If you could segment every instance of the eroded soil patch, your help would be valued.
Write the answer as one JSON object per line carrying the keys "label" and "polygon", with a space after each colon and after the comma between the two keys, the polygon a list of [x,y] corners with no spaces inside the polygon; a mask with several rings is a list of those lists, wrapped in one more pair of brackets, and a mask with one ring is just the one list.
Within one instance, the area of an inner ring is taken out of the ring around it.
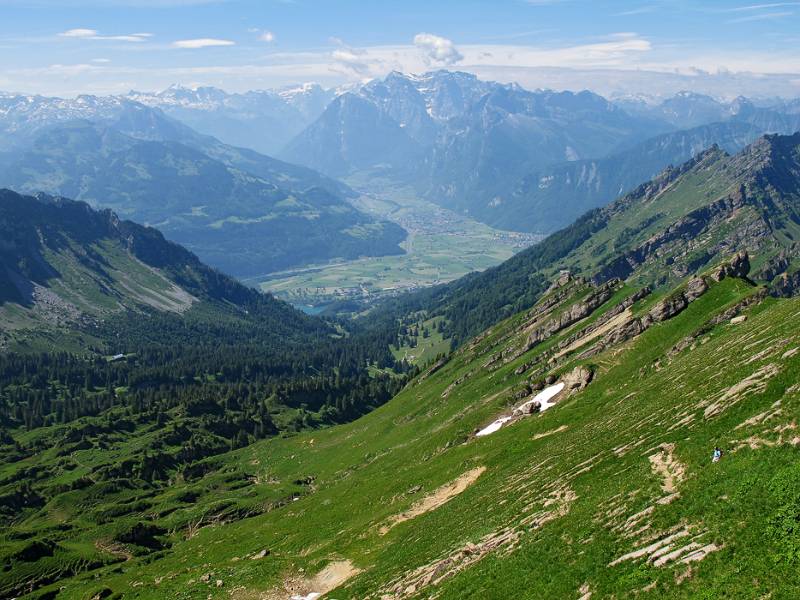
{"label": "eroded soil patch", "polygon": [[486,469],[486,467],[482,466],[471,470],[463,474],[453,481],[440,487],[435,491],[413,505],[410,509],[391,518],[388,523],[380,527],[379,532],[382,536],[388,533],[394,526],[436,509],[464,491],[475,482]]}

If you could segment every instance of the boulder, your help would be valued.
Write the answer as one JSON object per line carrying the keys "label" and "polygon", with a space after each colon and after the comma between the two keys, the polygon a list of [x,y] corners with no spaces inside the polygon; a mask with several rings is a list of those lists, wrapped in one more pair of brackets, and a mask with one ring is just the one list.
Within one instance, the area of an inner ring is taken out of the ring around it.
{"label": "boulder", "polygon": [[573,280],[573,278],[570,272],[566,270],[562,270],[559,275],[559,276],[551,285],[545,293],[547,293],[557,289],[563,287],[569,283]]}
{"label": "boulder", "polygon": [[520,389],[514,392],[513,396],[515,400],[519,400],[528,396],[533,392],[532,388],[526,384]]}
{"label": "boulder", "polygon": [[732,324],[739,324],[744,322],[748,319],[747,315],[740,315],[731,319],[730,322]]}
{"label": "boulder", "polygon": [[735,277],[746,278],[750,271],[751,267],[747,251],[740,251],[733,256],[730,261],[719,266],[711,275],[715,281],[720,281],[726,277]]}
{"label": "boulder", "polygon": [[522,405],[519,410],[519,414],[525,415],[529,415],[538,413],[541,409],[541,403],[538,401],[534,401]]}
{"label": "boulder", "polygon": [[648,315],[656,322],[664,321],[681,312],[688,306],[688,302],[686,298],[683,294],[678,294],[661,300],[649,311]]}
{"label": "boulder", "polygon": [[593,372],[588,368],[582,365],[579,365],[562,377],[562,381],[565,385],[565,389],[570,390],[579,390],[585,388],[591,381],[593,377]]}
{"label": "boulder", "polygon": [[688,302],[691,302],[703,295],[709,288],[708,285],[702,277],[695,277],[687,283],[687,288],[684,294]]}

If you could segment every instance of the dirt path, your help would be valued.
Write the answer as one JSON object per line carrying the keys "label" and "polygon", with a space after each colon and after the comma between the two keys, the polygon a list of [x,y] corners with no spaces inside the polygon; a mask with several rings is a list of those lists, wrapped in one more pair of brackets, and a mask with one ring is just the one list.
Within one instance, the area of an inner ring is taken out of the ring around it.
{"label": "dirt path", "polygon": [[652,470],[662,478],[662,489],[665,493],[670,494],[677,492],[677,484],[684,479],[686,470],[684,465],[676,459],[674,454],[675,444],[667,443],[661,444],[659,452],[650,456],[649,458]]}
{"label": "dirt path", "polygon": [[431,511],[441,506],[464,491],[477,480],[482,473],[486,470],[486,467],[480,466],[465,473],[455,480],[442,486],[435,491],[413,505],[410,509],[391,518],[387,524],[380,527],[379,531],[380,535],[384,535],[399,523],[404,522]]}
{"label": "dirt path", "polygon": [[334,561],[328,565],[312,579],[312,586],[319,590],[323,590],[323,594],[334,589],[358,573],[360,571],[348,560]]}
{"label": "dirt path", "polygon": [[330,563],[312,578],[304,578],[297,576],[289,576],[285,577],[282,585],[265,593],[260,593],[241,589],[231,595],[236,600],[294,600],[316,600],[323,597],[329,592],[340,586],[348,580],[361,572],[350,560],[337,560]]}

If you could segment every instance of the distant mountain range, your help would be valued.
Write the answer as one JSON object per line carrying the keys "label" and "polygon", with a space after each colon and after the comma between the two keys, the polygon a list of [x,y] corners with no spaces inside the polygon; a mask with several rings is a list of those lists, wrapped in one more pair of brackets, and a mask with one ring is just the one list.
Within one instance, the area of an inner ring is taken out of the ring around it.
{"label": "distant mountain range", "polygon": [[[603,206],[673,165],[681,164],[714,144],[733,154],[767,133],[790,134],[800,129],[800,101],[775,99],[756,102],[743,98],[726,101],[685,91],[668,98],[629,96],[608,100],[590,92],[528,91],[517,85],[487,82],[465,72],[437,71],[421,75],[393,74],[347,90],[326,90],[313,84],[286,89],[230,94],[215,88],[174,86],[157,93],[132,92],[116,97],[83,96],[70,100],[0,94],[0,183],[28,192],[42,191],[73,196],[158,226],[212,264],[242,277],[329,259],[398,253],[403,231],[357,211],[345,200],[355,192],[334,177],[368,182],[372,176],[414,190],[423,198],[498,228],[546,233],[565,227],[590,208]],[[114,133],[109,136],[75,124],[78,119]],[[203,166],[196,174],[178,166],[183,160]],[[126,165],[118,182],[102,175]],[[59,152],[56,144],[71,140],[69,157]],[[285,162],[262,155],[258,151],[276,152]],[[91,174],[80,165],[103,165]],[[317,187],[328,193],[306,193]],[[164,189],[174,198],[162,199]]]}
{"label": "distant mountain range", "polygon": [[613,102],[586,91],[580,93],[524,90],[518,86],[486,82],[466,73],[439,71],[418,76],[393,73],[335,98],[320,117],[288,145],[282,157],[340,178],[355,173],[372,173],[414,186],[418,193],[439,204],[501,228],[548,233],[566,225],[589,208],[601,206],[646,181],[671,164],[680,164],[714,143],[735,152],[765,133],[788,134],[800,129],[797,102],[754,103],[742,97],[726,103],[710,97],[686,92],[658,101],[646,97],[620,98]]}
{"label": "distant mountain range", "polygon": [[[663,134],[644,141],[623,152],[602,158],[575,161],[541,169],[522,178],[515,189],[507,197],[505,211],[492,217],[498,227],[510,228],[526,226],[532,228],[544,222],[552,227],[568,225],[586,211],[601,206],[633,189],[640,184],[652,178],[669,165],[680,165],[715,144],[731,154],[737,152],[760,137],[765,131],[773,128],[738,120],[731,120]],[[780,125],[775,128],[779,131],[790,131],[800,129],[800,119],[796,119],[795,127]]]}
{"label": "distant mountain range", "polygon": [[202,134],[154,109],[128,99],[88,97],[66,100],[7,96],[0,99],[0,148],[0,184],[25,193],[43,192],[85,200],[95,206],[110,207],[127,217],[160,227],[170,238],[186,245],[211,264],[237,276],[251,276],[328,259],[401,253],[398,243],[404,239],[405,231],[395,224],[379,221],[355,209],[346,199],[355,193],[344,185],[307,168],[292,165],[249,150],[228,145]]}
{"label": "distant mountain range", "polygon": [[265,154],[274,154],[280,151],[289,141],[320,116],[328,104],[335,96],[335,90],[325,89],[316,84],[306,84],[301,86],[272,90],[259,90],[242,93],[227,93],[217,88],[209,87],[190,88],[174,85],[161,92],[149,93],[132,91],[125,97],[148,106],[161,109],[164,113],[185,123],[201,133],[211,135],[228,144],[250,148]]}
{"label": "distant mountain range", "polygon": [[[375,80],[355,91],[343,94],[334,99],[319,119],[289,145],[283,156],[334,175],[344,175],[358,169],[381,168],[400,173],[417,170],[422,164],[434,185],[458,167],[472,172],[464,190],[470,190],[493,170],[509,168],[522,171],[535,162],[572,160],[609,152],[626,141],[640,139],[642,128],[653,123],[629,115],[596,94],[543,91],[530,92],[518,86],[486,82],[466,73],[439,71],[419,76],[392,72],[383,80]],[[456,196],[458,190],[450,190],[449,195]]]}

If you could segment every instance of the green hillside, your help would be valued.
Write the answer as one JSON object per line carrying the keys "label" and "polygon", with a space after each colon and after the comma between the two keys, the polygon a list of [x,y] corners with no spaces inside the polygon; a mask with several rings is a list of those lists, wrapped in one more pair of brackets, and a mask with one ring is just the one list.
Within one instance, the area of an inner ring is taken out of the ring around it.
{"label": "green hillside", "polygon": [[[79,484],[98,475],[98,443],[119,456],[127,447],[110,436],[86,431],[82,448],[47,450],[4,467],[4,482],[49,462],[60,466],[55,477],[32,482],[28,498],[56,488],[63,492],[25,511],[4,534],[7,569],[2,579],[5,592],[20,593],[29,577],[85,571],[42,590],[59,590],[57,598],[121,597],[154,598],[279,598],[332,591],[330,598],[599,597],[679,597],[795,598],[799,590],[796,520],[800,504],[796,458],[800,340],[794,323],[800,311],[799,301],[771,298],[741,277],[741,259],[666,294],[656,294],[614,281],[599,286],[566,277],[532,308],[503,322],[416,378],[392,401],[352,424],[258,443],[205,462],[164,489],[154,489],[133,478],[114,504],[94,506],[98,485]],[[539,388],[566,383],[546,412],[516,417],[490,436],[474,434],[529,399]],[[11,433],[17,445],[35,445],[58,430]],[[725,451],[719,464],[710,461],[716,445]],[[204,476],[202,464],[214,464],[215,473]]]}
{"label": "green hillside", "polygon": [[412,299],[404,299],[399,307],[389,305],[375,316],[378,323],[407,310],[408,304],[446,318],[449,335],[458,345],[508,316],[530,307],[562,268],[601,281],[616,277],[665,288],[737,251],[748,250],[753,264],[752,279],[772,283],[776,294],[790,295],[800,281],[797,271],[800,233],[800,133],[792,136],[765,136],[732,157],[715,146],[679,167],[668,169],[657,177],[602,209],[592,210],[567,227],[496,267],[464,278]]}
{"label": "green hillside", "polygon": [[271,331],[275,342],[282,336],[290,339],[297,334],[327,335],[331,333],[322,323],[308,318],[268,295],[263,295],[208,267],[186,249],[168,241],[157,230],[121,220],[111,211],[93,211],[87,204],[58,198],[23,196],[7,190],[0,190],[0,311],[4,323],[0,330],[0,345],[5,349],[29,351],[108,345],[107,351],[114,350],[104,332],[137,316],[157,315],[193,318],[205,315],[219,323],[226,318],[246,320],[249,312],[254,313],[250,320]]}
{"label": "green hillside", "polygon": [[[159,232],[116,217],[111,211],[96,212],[83,202],[20,195],[0,190],[0,484],[0,519],[2,523],[0,597],[12,597],[75,574],[93,570],[110,562],[103,552],[133,542],[132,555],[146,554],[162,546],[155,537],[160,530],[139,517],[150,505],[141,495],[171,494],[176,482],[216,479],[220,485],[184,493],[179,499],[202,507],[201,512],[174,526],[199,525],[211,504],[237,518],[266,511],[261,502],[280,502],[270,493],[241,503],[223,499],[226,490],[238,498],[242,481],[230,479],[226,464],[206,462],[259,440],[351,420],[387,401],[403,386],[406,366],[395,360],[385,342],[340,325],[313,318],[209,268],[184,248],[165,240]],[[91,537],[103,530],[101,542]]]}
{"label": "green hillside", "polygon": [[[214,272],[194,263],[199,278],[180,284],[188,260],[137,256],[136,232],[151,231],[128,224],[132,235],[100,235],[200,300],[181,314],[136,302],[122,310],[127,319],[102,319],[136,354],[114,361],[54,354],[0,356],[0,598],[795,598],[800,593],[800,300],[787,296],[792,290],[799,180],[797,138],[767,138],[732,158],[714,149],[490,271],[417,296],[401,298],[371,321],[325,322],[302,315],[219,275],[233,286],[214,293],[208,279]],[[57,278],[38,257],[88,257],[77,272],[84,278],[106,272],[117,286],[115,257],[67,225],[6,245],[6,273],[54,291]],[[77,209],[108,222],[109,213],[93,213],[82,204],[26,199],[18,201],[39,211]],[[253,294],[273,311],[256,314],[236,294]],[[446,333],[458,343],[457,350],[442,358]],[[19,311],[34,311],[19,300],[4,302]],[[423,370],[411,370],[401,359],[418,361]]]}

